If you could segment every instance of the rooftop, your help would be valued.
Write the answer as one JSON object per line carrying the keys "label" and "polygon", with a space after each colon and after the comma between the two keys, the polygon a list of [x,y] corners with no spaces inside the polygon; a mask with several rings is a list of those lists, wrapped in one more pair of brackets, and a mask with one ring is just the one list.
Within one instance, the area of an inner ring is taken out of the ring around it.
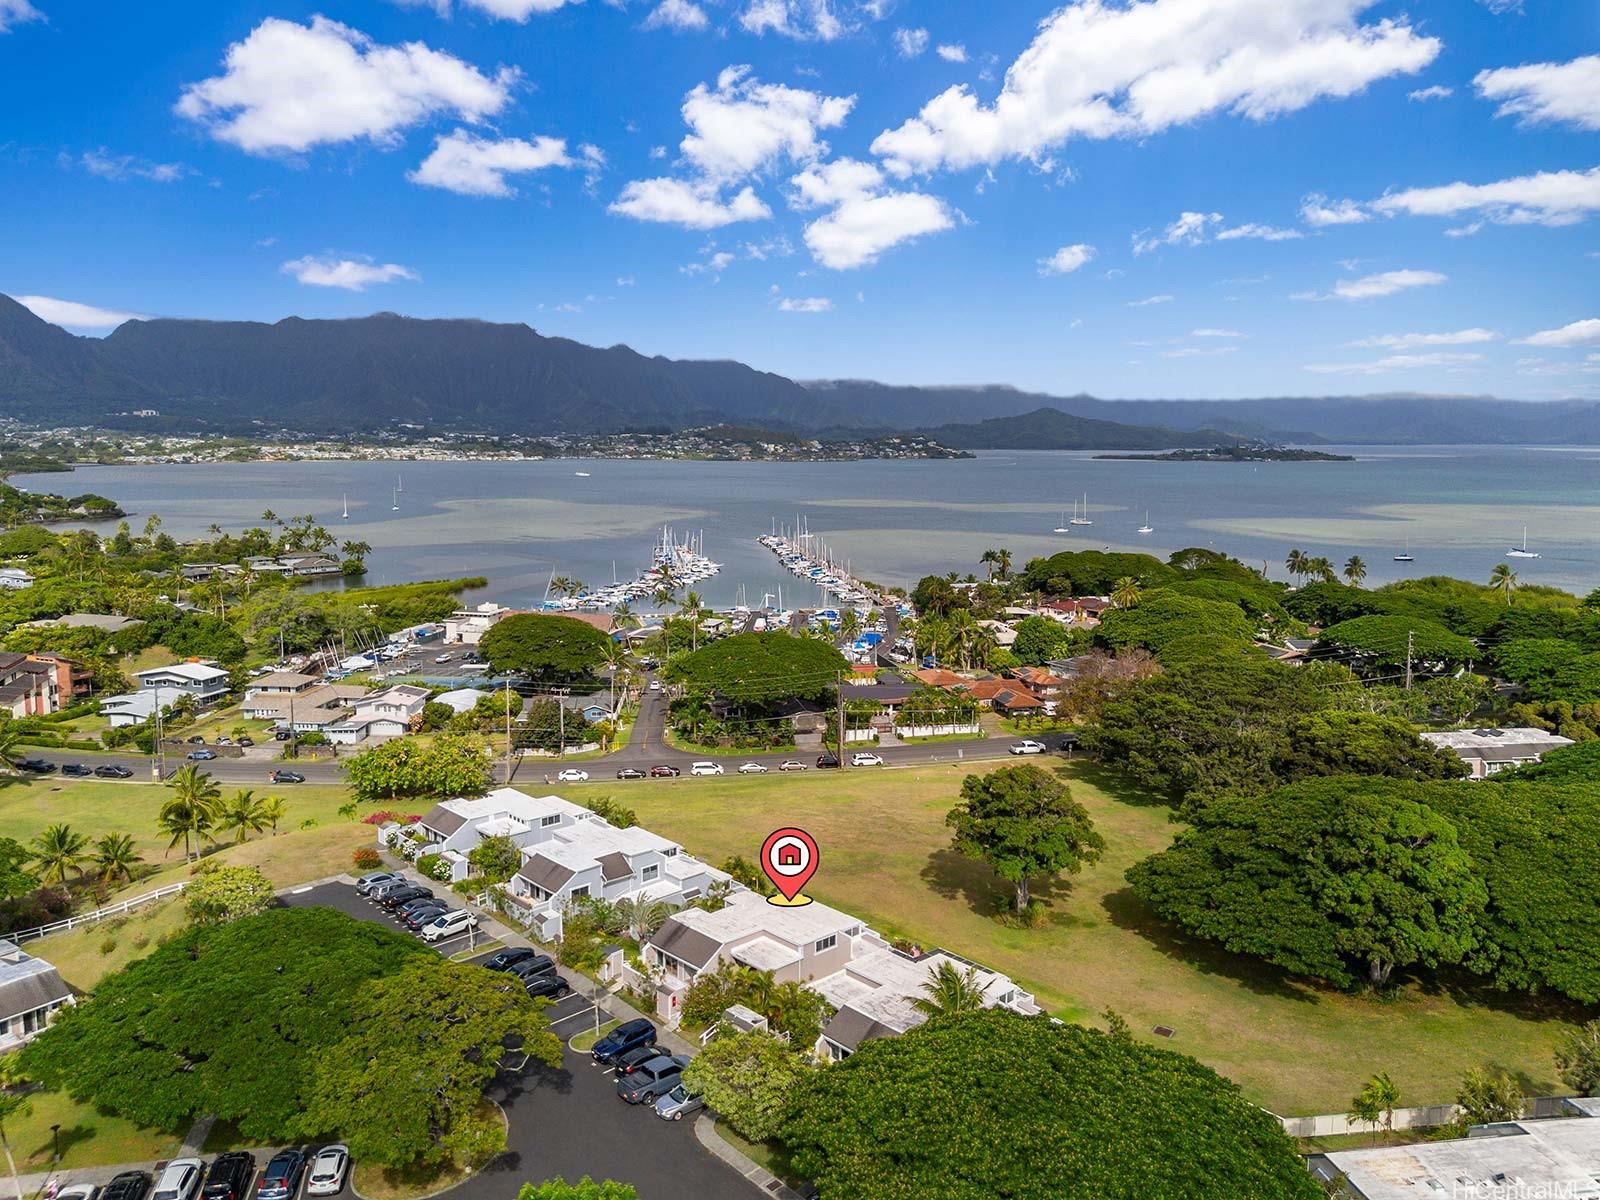
{"label": "rooftop", "polygon": [[181,662],[167,665],[136,672],[136,677],[142,680],[147,677],[162,676],[174,676],[197,682],[209,682],[227,678],[228,672],[216,666],[197,662]]}
{"label": "rooftop", "polygon": [[1481,728],[1468,731],[1455,731],[1436,733],[1422,733],[1421,737],[1433,745],[1458,751],[1500,749],[1524,746],[1563,746],[1572,744],[1572,740],[1542,729],[1527,727]]}
{"label": "rooftop", "polygon": [[1344,1151],[1326,1155],[1326,1160],[1345,1175],[1361,1200],[1437,1200],[1454,1196],[1538,1196],[1600,1197],[1600,1120],[1581,1118],[1517,1122],[1485,1129],[1482,1136],[1404,1146]]}
{"label": "rooftop", "polygon": [[683,925],[723,945],[754,934],[770,935],[796,947],[842,932],[859,931],[863,924],[860,919],[817,902],[799,907],[787,907],[768,904],[764,898],[752,892],[740,891],[730,895],[724,907],[714,913],[692,908],[676,913],[667,923]]}

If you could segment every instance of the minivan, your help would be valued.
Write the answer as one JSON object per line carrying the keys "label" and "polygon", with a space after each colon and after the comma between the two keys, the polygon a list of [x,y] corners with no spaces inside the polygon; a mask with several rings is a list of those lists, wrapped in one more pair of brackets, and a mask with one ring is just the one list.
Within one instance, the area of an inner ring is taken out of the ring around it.
{"label": "minivan", "polygon": [[181,1158],[170,1161],[156,1183],[149,1200],[193,1200],[200,1188],[204,1171],[204,1165],[201,1160],[194,1158]]}
{"label": "minivan", "polygon": [[723,764],[709,761],[700,761],[692,764],[690,770],[691,776],[720,776],[724,774]]}

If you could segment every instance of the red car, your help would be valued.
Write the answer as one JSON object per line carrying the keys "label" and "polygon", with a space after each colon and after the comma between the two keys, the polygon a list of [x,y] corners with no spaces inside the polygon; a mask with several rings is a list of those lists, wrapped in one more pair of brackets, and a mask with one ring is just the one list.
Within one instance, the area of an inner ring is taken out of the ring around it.
{"label": "red car", "polygon": [[652,767],[649,773],[652,778],[670,777],[676,777],[681,775],[681,770],[673,766],[664,764],[660,764]]}

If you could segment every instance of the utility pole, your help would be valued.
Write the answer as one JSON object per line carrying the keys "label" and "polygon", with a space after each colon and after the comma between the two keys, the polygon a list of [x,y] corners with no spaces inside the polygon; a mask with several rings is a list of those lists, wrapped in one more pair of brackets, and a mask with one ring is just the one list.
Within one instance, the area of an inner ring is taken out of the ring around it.
{"label": "utility pole", "polygon": [[1405,690],[1410,691],[1413,686],[1413,669],[1414,631],[1408,631],[1405,671]]}
{"label": "utility pole", "polygon": [[509,786],[512,776],[512,753],[513,749],[510,694],[511,695],[509,675],[504,682],[505,722],[505,730],[507,741],[504,770],[504,782]]}
{"label": "utility pole", "polygon": [[846,727],[845,722],[845,706],[843,688],[843,676],[840,672],[836,677],[838,742],[838,749],[837,753],[840,771],[844,770],[846,761],[845,746]]}
{"label": "utility pole", "polygon": [[154,708],[155,724],[155,736],[152,759],[152,772],[156,782],[161,782],[164,775],[163,725],[160,689],[158,685],[155,691],[155,704]]}

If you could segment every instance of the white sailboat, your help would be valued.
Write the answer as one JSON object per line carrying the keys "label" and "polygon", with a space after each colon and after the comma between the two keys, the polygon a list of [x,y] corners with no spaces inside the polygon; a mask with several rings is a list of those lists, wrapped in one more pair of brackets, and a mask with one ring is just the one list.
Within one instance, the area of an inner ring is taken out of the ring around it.
{"label": "white sailboat", "polygon": [[[1062,510],[1061,519],[1061,524],[1052,531],[1058,534],[1070,533],[1070,529],[1067,524],[1066,510]],[[1076,506],[1074,509],[1074,515],[1076,515]]]}
{"label": "white sailboat", "polygon": [[343,498],[343,503],[342,518],[348,520],[349,516],[348,505],[348,498],[346,493]]}
{"label": "white sailboat", "polygon": [[1507,557],[1527,559],[1540,559],[1540,553],[1527,550],[1527,527],[1524,526],[1522,544],[1520,548],[1514,546],[1506,551]]}
{"label": "white sailboat", "polygon": [[575,477],[582,478],[587,478],[591,477],[591,473],[586,471],[575,471],[574,473]]}
{"label": "white sailboat", "polygon": [[1154,532],[1153,526],[1149,524],[1149,513],[1146,509],[1144,524],[1136,532],[1141,535],[1147,535]]}
{"label": "white sailboat", "polygon": [[1409,550],[1409,539],[1407,538],[1405,544],[1405,548],[1404,552],[1393,556],[1393,561],[1401,563],[1410,563],[1415,561]]}
{"label": "white sailboat", "polygon": [[399,511],[398,499],[399,489],[397,485],[392,494],[392,511]]}
{"label": "white sailboat", "polygon": [[1092,520],[1088,518],[1087,494],[1084,495],[1083,502],[1082,513],[1080,516],[1075,509],[1075,514],[1069,523],[1074,526],[1088,526],[1093,524]]}

